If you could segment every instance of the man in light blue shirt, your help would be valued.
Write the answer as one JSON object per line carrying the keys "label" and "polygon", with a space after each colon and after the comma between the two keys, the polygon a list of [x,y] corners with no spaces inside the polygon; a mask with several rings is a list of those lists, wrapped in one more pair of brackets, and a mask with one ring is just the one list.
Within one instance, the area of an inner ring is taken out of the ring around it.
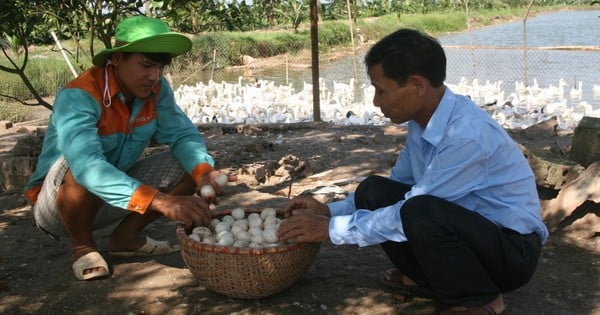
{"label": "man in light blue shirt", "polygon": [[502,293],[514,290],[530,280],[536,268],[542,245],[548,237],[548,231],[541,219],[540,205],[533,173],[518,146],[498,124],[467,97],[455,94],[444,85],[446,64],[444,50],[436,39],[414,30],[402,29],[387,36],[373,46],[365,58],[368,74],[375,89],[374,104],[395,124],[408,123],[408,134],[405,147],[399,155],[389,177],[369,176],[346,199],[325,205],[309,197],[296,197],[286,207],[287,220],[282,223],[279,233],[284,240],[295,238],[297,242],[319,242],[329,239],[334,245],[355,244],[362,246],[380,244],[396,268],[381,273],[380,280],[385,284],[415,295],[436,299],[448,307],[441,314],[501,314],[505,308]]}

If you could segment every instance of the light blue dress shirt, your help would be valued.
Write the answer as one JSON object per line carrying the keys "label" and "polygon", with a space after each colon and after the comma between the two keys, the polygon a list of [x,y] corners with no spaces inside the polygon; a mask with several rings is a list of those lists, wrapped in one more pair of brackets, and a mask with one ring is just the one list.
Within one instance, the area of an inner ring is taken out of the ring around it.
{"label": "light blue dress shirt", "polygon": [[518,146],[501,126],[465,96],[454,94],[447,87],[442,99],[425,129],[413,121],[408,121],[408,133],[406,143],[391,171],[389,178],[412,186],[411,190],[405,194],[404,199],[395,204],[374,210],[356,209],[353,192],[344,200],[327,204],[331,214],[329,229],[330,240],[334,244],[356,244],[360,246],[379,244],[389,240],[398,242],[407,241],[399,212],[405,200],[420,195],[434,195],[476,212],[498,225],[525,234],[536,232],[544,243],[547,239],[548,231],[541,218],[541,209],[533,172]]}

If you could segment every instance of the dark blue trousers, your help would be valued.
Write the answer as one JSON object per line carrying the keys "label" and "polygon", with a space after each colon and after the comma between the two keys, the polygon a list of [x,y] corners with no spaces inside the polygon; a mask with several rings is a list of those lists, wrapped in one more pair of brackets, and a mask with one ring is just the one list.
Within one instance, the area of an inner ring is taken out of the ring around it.
{"label": "dark blue trousers", "polygon": [[[477,213],[445,200],[431,195],[424,195],[411,198],[404,203],[400,211],[403,226],[408,242],[387,242],[380,244],[395,267],[421,286],[432,289],[440,302],[449,305],[475,306],[489,303],[501,293],[514,290],[528,283],[536,269],[542,246],[538,236],[534,233],[523,235],[511,229],[498,226]],[[355,195],[355,204],[358,209],[377,209],[398,202],[411,187],[379,176],[369,176],[358,186]]]}

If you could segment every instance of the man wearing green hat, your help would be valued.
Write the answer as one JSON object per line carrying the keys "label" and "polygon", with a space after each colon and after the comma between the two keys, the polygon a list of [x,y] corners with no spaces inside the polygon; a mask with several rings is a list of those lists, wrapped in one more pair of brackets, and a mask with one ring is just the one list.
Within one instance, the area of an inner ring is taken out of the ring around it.
{"label": "man wearing green hat", "polygon": [[[216,197],[202,199],[193,195],[204,185],[212,185],[218,196],[224,191],[213,179],[221,173],[214,169],[214,161],[207,151],[202,135],[175,102],[172,89],[163,75],[164,68],[173,58],[190,50],[193,44],[187,36],[169,31],[167,25],[160,20],[143,16],[128,17],[117,26],[114,48],[101,51],[93,57],[94,66],[69,83],[57,94],[36,169],[25,189],[25,193],[32,205],[36,225],[52,237],[68,237],[71,242],[73,271],[78,279],[87,280],[111,276],[108,264],[99,253],[92,231],[115,224],[106,244],[109,254],[117,256],[143,256],[167,254],[179,250],[178,246],[165,241],[157,241],[143,235],[142,230],[150,223],[163,215],[172,220],[182,222],[187,227],[207,225],[211,219],[209,203],[218,201]],[[140,159],[152,139],[161,144],[167,144],[171,150]],[[228,181],[236,181],[235,176],[228,174]]]}

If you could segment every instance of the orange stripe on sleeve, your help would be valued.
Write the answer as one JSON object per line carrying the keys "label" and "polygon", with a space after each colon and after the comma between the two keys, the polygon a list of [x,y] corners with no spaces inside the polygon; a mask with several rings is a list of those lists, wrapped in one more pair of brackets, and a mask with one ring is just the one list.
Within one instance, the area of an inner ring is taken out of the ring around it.
{"label": "orange stripe on sleeve", "polygon": [[40,185],[33,187],[25,192],[25,196],[29,201],[31,205],[35,204],[37,200],[40,190],[41,192],[42,186],[43,185]]}
{"label": "orange stripe on sleeve", "polygon": [[150,186],[142,184],[135,190],[131,198],[127,208],[129,211],[133,211],[142,214],[144,214],[157,194],[158,194],[158,190]]}
{"label": "orange stripe on sleeve", "polygon": [[202,176],[215,169],[210,164],[206,163],[202,163],[198,165],[192,170],[191,174],[194,179],[197,184],[198,182]]}

